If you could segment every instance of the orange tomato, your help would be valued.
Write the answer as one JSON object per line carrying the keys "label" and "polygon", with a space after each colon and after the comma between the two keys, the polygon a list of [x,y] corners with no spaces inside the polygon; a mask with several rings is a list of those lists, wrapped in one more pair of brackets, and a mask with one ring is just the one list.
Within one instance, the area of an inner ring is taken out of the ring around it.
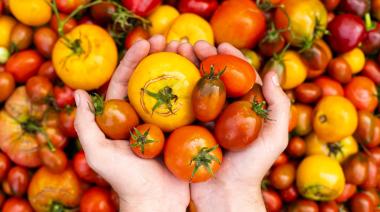
{"label": "orange tomato", "polygon": [[358,110],[363,110],[371,112],[374,112],[378,104],[378,95],[375,83],[373,81],[366,77],[362,76],[358,76],[358,77],[353,78],[349,84],[345,87],[345,95],[355,106]]}

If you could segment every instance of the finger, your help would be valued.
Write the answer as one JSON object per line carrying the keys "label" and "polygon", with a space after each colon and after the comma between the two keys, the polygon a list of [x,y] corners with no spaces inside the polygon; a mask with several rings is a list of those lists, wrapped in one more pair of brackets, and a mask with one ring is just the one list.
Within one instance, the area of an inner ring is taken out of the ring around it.
{"label": "finger", "polygon": [[150,53],[153,53],[160,52],[164,51],[166,45],[166,41],[164,36],[160,35],[155,35],[149,39],[150,46]]}
{"label": "finger", "polygon": [[178,53],[183,56],[190,60],[192,62],[197,66],[198,66],[199,62],[196,55],[195,54],[193,47],[188,43],[182,43],[178,48]]}
{"label": "finger", "polygon": [[178,41],[171,41],[167,46],[165,50],[166,52],[170,52],[177,53],[179,45],[180,45],[180,42]]}
{"label": "finger", "polygon": [[104,144],[102,143],[106,138],[103,133],[96,123],[94,114],[91,112],[90,105],[92,108],[92,102],[89,96],[86,91],[81,90],[77,90],[75,93],[75,98],[77,109],[75,120],[75,128],[84,151],[88,152],[92,152],[92,151],[100,148]]}
{"label": "finger", "polygon": [[209,57],[217,54],[217,49],[213,46],[211,46],[208,42],[204,41],[199,41],[195,43],[194,47],[194,51],[196,55],[199,59],[201,61]]}
{"label": "finger", "polygon": [[145,40],[140,40],[135,43],[127,52],[123,59],[121,61],[114,74],[113,75],[109,85],[106,99],[124,99],[127,95],[127,88],[128,82],[134,70],[140,61],[149,54],[150,47],[150,43]]}

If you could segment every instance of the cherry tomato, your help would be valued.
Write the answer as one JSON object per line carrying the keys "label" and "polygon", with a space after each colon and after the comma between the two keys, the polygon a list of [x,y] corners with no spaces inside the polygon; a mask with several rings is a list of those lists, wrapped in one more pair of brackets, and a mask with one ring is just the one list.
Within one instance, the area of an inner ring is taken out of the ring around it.
{"label": "cherry tomato", "polygon": [[289,206],[291,207],[288,208],[288,212],[318,212],[319,210],[318,205],[315,201],[304,199],[300,199],[298,200]]}
{"label": "cherry tomato", "polygon": [[38,75],[43,76],[47,78],[52,82],[54,82],[56,80],[57,76],[53,65],[51,61],[45,61],[40,67],[38,71]]}
{"label": "cherry tomato", "polygon": [[361,192],[360,193],[356,193],[351,199],[350,204],[350,208],[352,212],[371,212],[375,210],[375,206],[369,196]]}
{"label": "cherry tomato", "polygon": [[15,81],[12,75],[13,74],[11,74],[7,72],[0,72],[0,91],[1,89],[0,96],[0,102],[7,100],[7,99],[13,92],[15,88]]}
{"label": "cherry tomato", "polygon": [[207,19],[211,16],[218,7],[218,1],[216,0],[180,0],[179,3],[178,7],[180,12],[183,13],[194,13]]}
{"label": "cherry tomato", "polygon": [[10,57],[6,64],[5,69],[7,72],[11,73],[14,77],[16,82],[23,83],[24,83],[31,77],[37,74],[39,68],[43,62],[43,59],[36,51],[32,50],[26,50],[16,53]]}
{"label": "cherry tomato", "polygon": [[[370,157],[372,157],[375,162],[377,166],[380,166],[380,147],[377,147],[373,148],[369,150],[370,152]],[[1,176],[0,178],[1,180]]]}
{"label": "cherry tomato", "polygon": [[282,207],[282,203],[281,198],[277,192],[273,190],[269,189],[267,190],[262,190],[262,194],[266,208],[269,212],[276,212],[280,211]]}
{"label": "cherry tomato", "polygon": [[291,186],[293,183],[295,179],[295,175],[296,169],[294,165],[290,163],[286,163],[286,164],[279,165],[275,167],[274,168],[271,172],[270,177],[270,181],[272,186],[277,189],[285,189]]}
{"label": "cherry tomato", "polygon": [[367,77],[359,76],[358,77],[354,77],[351,81],[345,88],[345,95],[355,106],[358,110],[363,110],[371,112],[373,112],[376,108],[378,104],[378,100],[377,95],[378,95],[375,83]]}
{"label": "cherry tomato", "polygon": [[52,53],[53,48],[55,44],[58,39],[58,37],[57,33],[50,28],[48,27],[40,27],[42,28],[38,28],[34,33],[34,37],[33,38],[34,44],[38,51],[44,56],[48,58],[50,58]]}
{"label": "cherry tomato", "polygon": [[380,45],[380,24],[378,23],[376,23],[376,27],[368,32],[365,38],[362,42],[362,44],[361,48],[365,54],[375,54],[379,51]]}
{"label": "cherry tomato", "polygon": [[53,173],[61,173],[66,169],[68,162],[67,156],[65,154],[62,149],[55,149],[53,152],[48,146],[44,146],[39,149],[39,154],[41,158],[43,165]]}
{"label": "cherry tomato", "polygon": [[88,0],[56,0],[56,4],[59,11],[64,13],[69,14],[79,7],[79,6],[84,5],[90,1]]}
{"label": "cherry tomato", "polygon": [[339,212],[339,208],[336,202],[334,201],[329,201],[327,202],[321,202],[319,205],[319,211],[322,212]]}
{"label": "cherry tomato", "polygon": [[352,0],[341,0],[340,7],[340,9],[344,12],[354,14],[359,16],[363,16],[364,14],[369,12],[371,4],[370,1]]}
{"label": "cherry tomato", "polygon": [[335,80],[336,80],[341,83],[345,84],[351,81],[352,75],[352,71],[350,66],[346,61],[346,60],[341,57],[337,57],[330,61],[330,62],[327,69],[330,76]]}
{"label": "cherry tomato", "polygon": [[72,108],[69,108],[60,112],[59,117],[60,127],[61,131],[65,134],[65,136],[72,138],[76,138],[77,136],[77,134],[74,126],[74,122],[76,113],[76,108],[74,107],[70,107]]}
{"label": "cherry tomato", "polygon": [[379,204],[380,200],[379,195],[376,189],[374,188],[373,188],[363,191],[363,193],[369,196],[376,207]]}
{"label": "cherry tomato", "polygon": [[292,157],[302,157],[306,152],[306,144],[304,140],[300,137],[295,137],[291,138],[287,147],[286,152]]}
{"label": "cherry tomato", "polygon": [[84,192],[84,193],[81,199],[80,204],[80,211],[83,212],[90,212],[94,211],[99,212],[116,212],[116,209],[112,200],[110,196],[110,192],[102,188],[98,187],[93,187]]}
{"label": "cherry tomato", "polygon": [[133,12],[138,15],[144,17],[148,16],[149,14],[153,12],[153,10],[161,4],[161,0],[147,0],[143,1],[137,0],[122,0],[122,3],[125,7]]}
{"label": "cherry tomato", "polygon": [[11,46],[11,52],[19,51],[22,50],[26,49],[31,45],[32,41],[33,30],[32,28],[21,23],[17,23],[13,28],[10,36]]}
{"label": "cherry tomato", "polygon": [[6,154],[0,152],[0,181],[2,181],[4,179],[8,172],[11,167],[11,163],[10,160]]}
{"label": "cherry tomato", "polygon": [[101,186],[107,185],[107,182],[100,176],[91,169],[86,160],[85,155],[83,151],[80,151],[76,153],[73,158],[73,168],[76,174],[82,179],[88,182],[95,183]]}
{"label": "cherry tomato", "polygon": [[323,97],[328,96],[344,96],[344,90],[341,84],[340,85],[337,81],[330,79],[332,78],[324,77],[324,76],[316,79],[314,82],[316,84],[322,89],[322,95]]}
{"label": "cherry tomato", "polygon": [[265,101],[262,91],[262,87],[259,84],[255,84],[253,88],[245,95],[239,100],[247,101],[251,102],[256,101],[260,103],[264,101]]}
{"label": "cherry tomato", "polygon": [[304,83],[296,87],[295,91],[295,95],[298,101],[306,104],[313,103],[319,100],[319,99],[322,95],[322,90],[317,84],[313,83]]}
{"label": "cherry tomato", "polygon": [[363,184],[360,185],[361,188],[367,189],[374,188],[377,186],[377,182],[378,168],[375,161],[370,157],[369,156],[368,165],[368,171],[367,177]]}
{"label": "cherry tomato", "polygon": [[65,85],[63,86],[55,86],[53,89],[53,94],[56,103],[59,108],[63,108],[67,106],[73,106],[75,103],[74,94],[74,90],[69,87]]}
{"label": "cherry tomato", "polygon": [[101,24],[105,24],[111,21],[112,21],[112,13],[113,15],[116,11],[116,6],[113,4],[109,2],[104,2],[95,5],[90,8],[91,17],[98,23]]}
{"label": "cherry tomato", "polygon": [[277,158],[275,162],[274,163],[275,166],[279,166],[280,165],[285,164],[289,161],[288,157],[285,153],[281,153]]}
{"label": "cherry tomato", "polygon": [[344,190],[343,191],[341,195],[334,200],[338,203],[342,203],[347,201],[348,200],[356,193],[357,189],[356,185],[350,184],[345,184]]}
{"label": "cherry tomato", "polygon": [[298,196],[298,192],[296,187],[294,186],[296,185],[293,185],[289,187],[280,191],[280,194],[283,201],[288,202],[292,202],[296,200]]}
{"label": "cherry tomato", "polygon": [[15,196],[22,197],[26,192],[27,191],[30,180],[30,178],[28,170],[25,168],[20,166],[17,166],[13,167],[9,170],[7,178],[7,182],[8,182],[13,195]]}
{"label": "cherry tomato", "polygon": [[5,201],[3,206],[2,208],[2,212],[33,212],[33,210],[30,204],[27,200],[17,197],[11,197]]}
{"label": "cherry tomato", "polygon": [[313,45],[300,53],[301,57],[303,61],[310,69],[315,70],[322,70],[326,68],[328,64],[331,59],[331,52],[329,48],[325,46],[326,44],[322,41],[317,40],[319,41],[314,42]]}
{"label": "cherry tomato", "polygon": [[[72,18],[70,18],[68,22],[63,26],[62,32],[66,34],[68,33],[74,28],[78,25],[76,20]],[[54,30],[59,33],[60,33],[59,29],[57,16],[53,15],[50,21],[50,28]],[[64,14],[60,13],[59,15],[59,19],[60,21],[64,21],[68,16]]]}
{"label": "cherry tomato", "polygon": [[333,11],[339,4],[341,0],[322,0],[322,2],[323,2],[325,6],[328,11]]}
{"label": "cherry tomato", "polygon": [[380,119],[376,117],[371,113],[367,111],[359,111],[358,114],[358,126],[355,133],[355,137],[356,137],[358,141],[366,147],[371,148],[378,146],[380,143]]}
{"label": "cherry tomato", "polygon": [[312,129],[312,122],[313,112],[313,108],[307,105],[303,104],[295,104],[294,106],[296,107],[297,113],[297,122],[296,126],[294,130],[295,133],[300,136],[304,136],[310,133]]}
{"label": "cherry tomato", "polygon": [[288,132],[290,132],[294,130],[297,124],[298,118],[298,113],[295,106],[293,105],[291,105],[290,108],[290,114],[288,128]]}
{"label": "cherry tomato", "polygon": [[345,177],[347,183],[355,185],[359,185],[363,183],[367,179],[368,175],[368,171],[369,163],[368,159],[364,154],[360,153],[353,155],[346,160],[343,165],[343,169]]}
{"label": "cherry tomato", "polygon": [[36,76],[29,78],[29,79],[26,84],[26,90],[28,95],[32,102],[37,103],[43,103],[50,94],[52,93],[53,87],[52,83],[45,77],[41,76]]}
{"label": "cherry tomato", "polygon": [[273,22],[270,26],[270,27],[266,33],[265,37],[260,41],[259,45],[259,49],[261,54],[267,57],[271,57],[275,54],[278,54],[285,46],[286,42],[284,37],[280,34],[280,30],[276,28]]}
{"label": "cherry tomato", "polygon": [[132,149],[133,152],[140,157],[148,159],[153,158],[159,155],[161,152],[164,146],[165,137],[162,131],[158,126],[151,124],[144,124],[138,126],[132,130],[130,131],[132,132],[130,141],[130,145]]}
{"label": "cherry tomato", "polygon": [[148,31],[141,27],[136,27],[129,33],[128,34],[126,37],[124,45],[125,48],[128,49],[136,42],[140,40],[145,40],[149,39],[150,36]]}
{"label": "cherry tomato", "polygon": [[164,161],[168,169],[178,178],[189,182],[200,182],[208,180],[219,170],[222,159],[222,152],[212,134],[205,128],[198,126],[185,126],[176,129],[172,132],[167,140],[164,150]]}
{"label": "cherry tomato", "polygon": [[373,60],[369,59],[366,59],[366,62],[362,72],[361,73],[365,76],[369,78],[374,82],[377,84],[380,84],[380,68],[378,64]]}

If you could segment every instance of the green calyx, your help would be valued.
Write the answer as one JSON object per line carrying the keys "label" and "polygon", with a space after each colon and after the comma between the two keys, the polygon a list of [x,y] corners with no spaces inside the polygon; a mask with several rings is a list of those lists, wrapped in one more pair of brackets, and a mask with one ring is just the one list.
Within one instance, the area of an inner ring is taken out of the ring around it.
{"label": "green calyx", "polygon": [[131,147],[139,147],[142,154],[144,154],[145,150],[145,145],[151,143],[156,142],[155,140],[151,139],[148,138],[149,133],[150,129],[147,130],[143,133],[142,133],[136,128],[134,128],[134,133],[130,132],[131,138],[136,141],[135,143],[131,144]]}
{"label": "green calyx", "polygon": [[173,106],[172,102],[174,102],[174,103],[178,100],[178,96],[174,94],[173,95],[173,90],[171,87],[167,86],[166,86],[162,88],[156,93],[150,91],[145,89],[144,92],[148,93],[147,94],[157,100],[156,101],[156,102],[152,109],[152,114],[153,114],[155,110],[159,108],[160,106],[165,105],[167,109],[168,109],[170,113],[174,114],[173,110]]}
{"label": "green calyx", "polygon": [[28,118],[28,119],[24,121],[19,123],[24,131],[30,134],[36,134],[40,133],[41,134],[45,137],[47,141],[47,145],[50,151],[55,152],[56,150],[54,145],[51,141],[48,135],[41,125],[38,121],[32,118]]}
{"label": "green calyx", "polygon": [[342,150],[343,147],[341,143],[337,142],[335,143],[328,143],[327,146],[329,150],[328,156],[332,156],[337,157],[338,154],[344,155],[343,151]]}
{"label": "green calyx", "polygon": [[199,169],[200,167],[204,167],[213,177],[214,175],[214,174],[210,166],[213,161],[218,162],[216,163],[221,164],[221,161],[215,156],[211,154],[210,153],[215,150],[220,146],[216,145],[210,148],[206,147],[201,148],[196,156],[194,156],[190,162],[190,166],[193,163],[195,163],[195,167],[194,167],[190,181],[191,181]]}
{"label": "green calyx", "polygon": [[92,108],[89,104],[89,107],[92,113],[94,113],[96,117],[97,116],[102,115],[104,111],[104,98],[98,94],[96,93],[92,95],[91,94],[91,98],[93,105],[93,107]]}
{"label": "green calyx", "polygon": [[269,119],[268,117],[269,113],[268,110],[265,109],[266,102],[265,101],[259,102],[255,100],[253,100],[252,105],[252,109],[256,114],[262,118],[267,119],[265,120]]}
{"label": "green calyx", "polygon": [[204,74],[203,78],[211,80],[221,79],[220,78],[225,72],[227,67],[224,67],[223,70],[222,70],[217,73],[215,73],[215,67],[216,66],[212,65],[210,67],[210,72],[207,74],[205,71],[203,65],[201,69],[203,74]]}

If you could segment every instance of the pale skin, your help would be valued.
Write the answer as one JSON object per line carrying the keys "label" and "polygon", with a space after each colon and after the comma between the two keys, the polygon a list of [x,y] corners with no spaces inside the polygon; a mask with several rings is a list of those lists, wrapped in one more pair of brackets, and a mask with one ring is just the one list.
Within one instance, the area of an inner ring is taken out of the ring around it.
{"label": "pale skin", "polygon": [[[99,174],[105,178],[120,196],[120,211],[144,212],[149,211],[185,211],[191,198],[199,211],[265,211],[260,185],[263,178],[280,153],[286,148],[288,141],[289,100],[279,85],[278,76],[270,71],[262,80],[258,78],[257,83],[263,84],[263,92],[268,105],[270,121],[266,121],[259,138],[243,151],[235,152],[229,152],[224,155],[222,166],[213,179],[206,182],[193,184],[178,179],[171,174],[161,161],[142,159],[134,155],[129,146],[129,141],[117,141],[107,139],[95,122],[94,116],[89,107],[91,103],[90,96],[84,91],[78,89],[75,93],[76,104],[78,108],[75,122],[75,126],[89,165]],[[136,43],[130,48],[120,63],[111,80],[106,99],[123,99],[127,94],[127,86],[129,78],[140,61],[149,54],[165,51],[178,53],[198,65],[200,61],[210,56],[218,54],[227,54],[236,56],[244,59],[244,55],[230,44],[221,44],[216,48],[203,41],[199,41],[193,46],[187,43],[172,42],[167,45],[163,36],[155,36],[147,41],[143,40]]]}

